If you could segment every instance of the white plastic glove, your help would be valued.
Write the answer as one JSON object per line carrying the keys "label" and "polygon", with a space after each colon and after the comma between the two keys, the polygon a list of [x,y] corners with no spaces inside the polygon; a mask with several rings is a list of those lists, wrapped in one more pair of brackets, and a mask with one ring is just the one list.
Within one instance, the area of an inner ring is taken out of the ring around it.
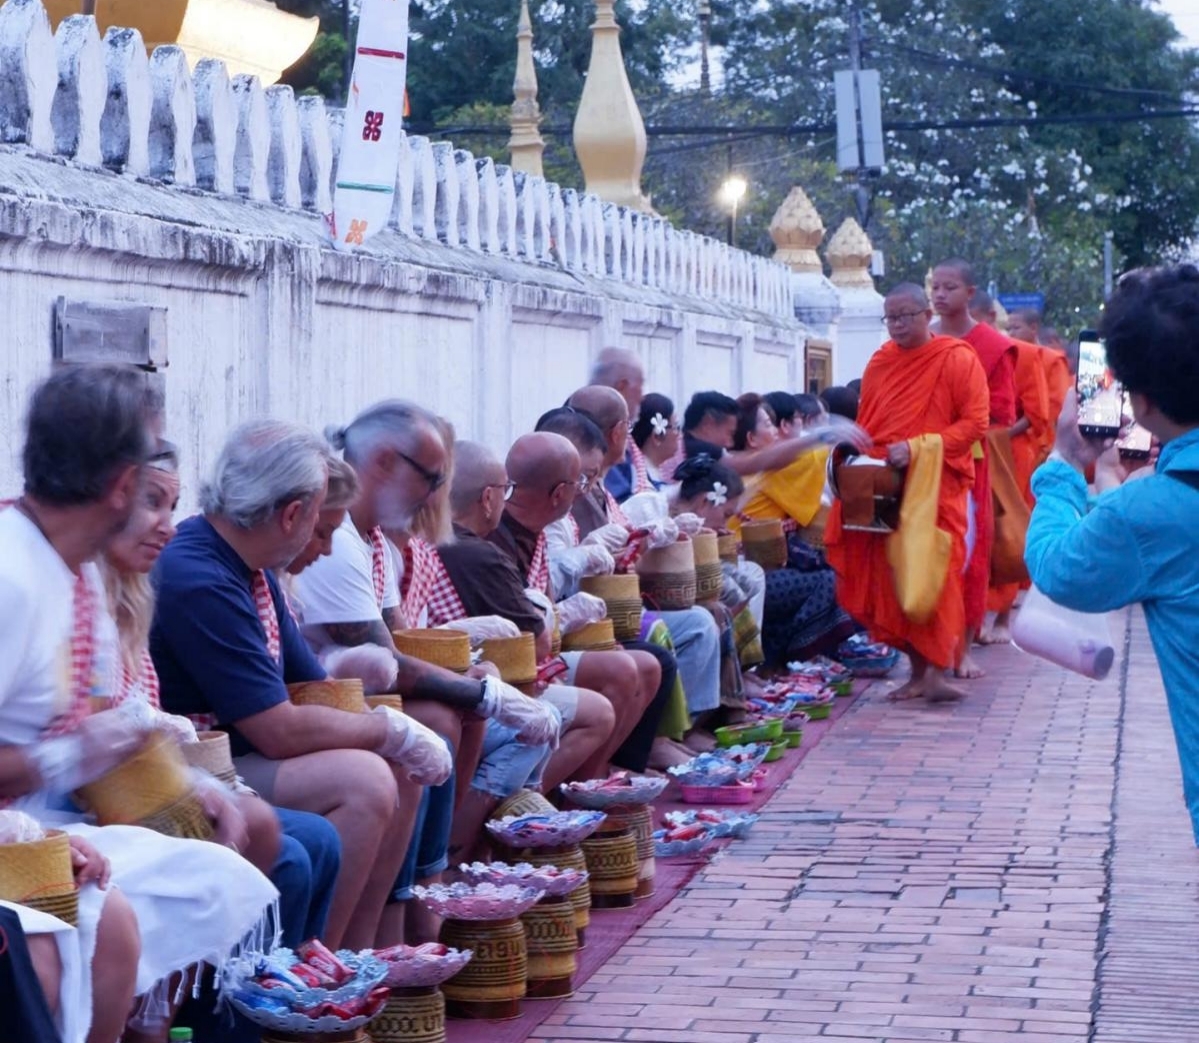
{"label": "white plastic glove", "polygon": [[248,846],[249,838],[246,820],[233,794],[227,786],[203,770],[193,768],[190,773],[194,791],[214,829],[213,840],[240,853]]}
{"label": "white plastic glove", "polygon": [[613,554],[624,548],[629,542],[629,531],[622,524],[610,523],[595,530],[580,542],[582,546],[598,545],[603,547]]}
{"label": "white plastic glove", "polygon": [[556,611],[551,600],[543,591],[533,588],[525,589],[526,598],[542,613],[546,629],[552,633],[557,623]]}
{"label": "white plastic glove", "polygon": [[607,606],[603,599],[584,592],[580,592],[558,603],[556,607],[558,621],[563,634],[570,634],[591,623],[598,622],[607,616]]}
{"label": "white plastic glove", "polygon": [[391,707],[379,706],[370,712],[386,715],[388,725],[388,734],[376,752],[390,762],[405,769],[411,779],[421,785],[430,786],[440,785],[448,779],[453,769],[453,761],[448,745],[442,737],[416,720]]}
{"label": "white plastic glove", "polygon": [[673,519],[667,518],[654,523],[648,527],[648,533],[646,539],[648,548],[658,549],[672,545],[678,540],[679,530]]}
{"label": "white plastic glove", "polygon": [[515,623],[498,615],[471,617],[448,622],[441,625],[440,629],[454,630],[466,633],[470,639],[471,645],[477,647],[485,640],[518,637],[520,632]]}
{"label": "white plastic glove", "polygon": [[674,517],[674,521],[680,533],[690,537],[698,534],[704,527],[704,522],[698,515],[688,512],[684,512]]}
{"label": "white plastic glove", "polygon": [[133,722],[116,710],[108,710],[88,716],[72,733],[24,747],[25,755],[38,771],[42,788],[54,793],[65,794],[99,778],[116,767],[142,746],[153,729]]}
{"label": "white plastic glove", "polygon": [[152,706],[142,698],[129,698],[118,705],[114,711],[125,719],[130,728],[159,731],[164,733],[180,744],[193,743],[198,741],[196,729],[193,723],[185,717],[169,714]]}
{"label": "white plastic glove", "polygon": [[596,545],[580,546],[578,550],[585,555],[583,576],[609,575],[615,572],[615,561],[612,555],[605,547]]}
{"label": "white plastic glove", "polygon": [[666,497],[658,491],[647,491],[630,497],[621,506],[624,515],[631,527],[635,529],[647,529],[655,522],[669,517],[669,504]]}
{"label": "white plastic glove", "polygon": [[333,646],[321,654],[321,662],[331,679],[360,679],[363,683],[364,695],[376,695],[394,691],[398,672],[398,666],[394,652],[371,643],[353,647]]}
{"label": "white plastic glove", "polygon": [[517,730],[517,740],[529,745],[548,743],[557,748],[561,724],[560,718],[548,703],[526,696],[517,689],[497,679],[489,677],[484,680],[484,696],[475,712]]}
{"label": "white plastic glove", "polygon": [[804,431],[801,437],[805,442],[831,447],[846,443],[854,445],[859,451],[863,451],[873,444],[871,436],[860,426],[844,417],[834,414],[828,416],[824,422]]}

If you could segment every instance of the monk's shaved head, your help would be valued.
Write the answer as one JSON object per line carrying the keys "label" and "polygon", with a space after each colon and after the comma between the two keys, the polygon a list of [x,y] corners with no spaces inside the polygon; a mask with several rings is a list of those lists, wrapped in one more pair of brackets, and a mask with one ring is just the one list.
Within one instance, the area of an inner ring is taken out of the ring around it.
{"label": "monk's shaved head", "polygon": [[467,441],[456,441],[454,445],[454,470],[450,494],[451,509],[455,517],[465,513],[479,498],[485,487],[491,484],[503,484],[505,474],[504,465],[489,448],[479,443]]}
{"label": "monk's shaved head", "polygon": [[570,407],[589,414],[605,434],[615,425],[628,419],[628,408],[624,398],[619,392],[610,387],[595,385],[590,385],[575,392],[568,401]]}
{"label": "monk's shaved head", "polygon": [[996,326],[998,315],[993,298],[986,291],[976,290],[970,300],[970,311],[972,316],[976,321],[983,322]]}
{"label": "monk's shaved head", "polygon": [[973,268],[970,262],[960,257],[952,257],[941,261],[935,265],[934,271],[941,269],[949,269],[955,272],[968,287],[976,285]]}
{"label": "monk's shaved head", "polygon": [[518,486],[536,486],[548,489],[560,482],[577,479],[580,468],[579,454],[570,441],[561,435],[549,432],[538,432],[524,435],[517,439],[508,453],[506,464],[509,479]]}
{"label": "monk's shaved head", "polygon": [[913,302],[921,309],[928,309],[930,306],[928,297],[923,287],[915,283],[907,282],[898,284],[889,291],[886,297],[885,302],[905,300]]}

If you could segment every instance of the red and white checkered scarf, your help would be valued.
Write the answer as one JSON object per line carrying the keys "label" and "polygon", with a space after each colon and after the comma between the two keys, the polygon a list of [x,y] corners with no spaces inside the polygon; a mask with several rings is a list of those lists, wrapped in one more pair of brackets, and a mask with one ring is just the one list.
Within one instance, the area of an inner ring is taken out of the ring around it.
{"label": "red and white checkered scarf", "polygon": [[438,551],[430,546],[428,567],[432,576],[427,603],[428,619],[428,627],[438,627],[447,623],[466,618],[468,614],[464,605]]}
{"label": "red and white checkered scarf", "polygon": [[381,610],[386,590],[386,559],[387,549],[386,542],[382,529],[377,526],[367,532],[367,539],[371,546],[372,558],[372,577],[376,599]]}
{"label": "red and white checkered scarf", "polygon": [[632,495],[654,490],[654,486],[650,478],[646,459],[641,449],[630,434],[627,445],[628,452],[633,471],[632,490]]}

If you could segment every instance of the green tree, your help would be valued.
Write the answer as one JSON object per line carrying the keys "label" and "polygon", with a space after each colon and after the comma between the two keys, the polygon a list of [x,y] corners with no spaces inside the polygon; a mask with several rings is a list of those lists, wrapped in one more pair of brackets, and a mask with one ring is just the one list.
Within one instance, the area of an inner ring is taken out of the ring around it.
{"label": "green tree", "polygon": [[[291,85],[299,93],[317,93],[336,103],[344,100],[346,89],[345,71],[350,47],[345,34],[345,22],[346,8],[343,0],[275,0],[276,6],[285,11],[305,17],[319,16],[320,26],[315,42],[308,52],[283,74],[281,82]],[[358,8],[355,2],[350,14]],[[351,20],[351,35],[355,24]]]}

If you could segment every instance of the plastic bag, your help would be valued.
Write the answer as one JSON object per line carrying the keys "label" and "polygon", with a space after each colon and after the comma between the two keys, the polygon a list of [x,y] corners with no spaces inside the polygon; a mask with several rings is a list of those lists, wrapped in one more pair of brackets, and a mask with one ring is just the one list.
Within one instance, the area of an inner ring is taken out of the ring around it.
{"label": "plastic bag", "polygon": [[1036,588],[1031,587],[1012,625],[1012,641],[1023,651],[1095,680],[1102,680],[1108,676],[1115,661],[1115,650],[1108,615],[1077,612],[1057,604]]}

